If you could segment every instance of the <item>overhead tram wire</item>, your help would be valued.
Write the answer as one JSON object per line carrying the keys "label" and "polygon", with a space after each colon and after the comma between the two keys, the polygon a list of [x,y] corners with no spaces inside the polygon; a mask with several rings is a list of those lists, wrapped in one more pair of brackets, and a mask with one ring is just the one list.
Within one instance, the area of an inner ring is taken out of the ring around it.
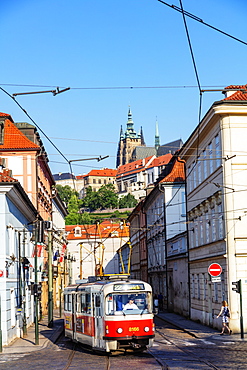
{"label": "overhead tram wire", "polygon": [[[70,87],[70,90],[109,90],[140,89],[178,89],[193,88],[197,88],[197,86],[191,85],[182,85],[172,86],[168,85],[170,86],[106,86],[86,87]],[[56,86],[52,85],[34,85],[20,84],[0,83],[0,86],[5,86],[26,87],[53,88]],[[225,88],[221,85],[205,85],[204,88]],[[63,88],[63,86],[60,87]]]}
{"label": "overhead tram wire", "polygon": [[0,86],[0,90],[1,90],[11,98],[18,106],[26,115],[31,121],[35,126],[36,127],[41,131],[44,136],[50,143],[58,152],[65,160],[69,165],[69,161],[65,156],[58,148],[50,139],[45,133],[33,119],[28,113],[15,98],[4,89]]}
{"label": "overhead tram wire", "polygon": [[184,14],[185,16],[189,17],[198,22],[208,27],[213,29],[218,32],[223,34],[228,37],[233,39],[245,45],[247,45],[247,42],[244,41],[236,37],[213,26],[205,22],[200,18],[174,5],[169,4],[166,2],[161,0],[157,0],[161,3],[179,12]]}

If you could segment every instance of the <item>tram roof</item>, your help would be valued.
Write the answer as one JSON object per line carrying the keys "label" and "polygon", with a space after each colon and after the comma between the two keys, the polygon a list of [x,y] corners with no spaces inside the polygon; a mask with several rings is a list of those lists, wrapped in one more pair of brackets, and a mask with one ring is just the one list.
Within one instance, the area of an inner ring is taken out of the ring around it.
{"label": "tram roof", "polygon": [[145,284],[146,288],[151,287],[147,282],[136,279],[131,279],[121,276],[123,277],[118,277],[116,276],[115,278],[111,277],[110,279],[102,279],[98,280],[96,279],[93,281],[89,279],[90,280],[82,280],[75,284],[73,284],[65,288],[66,291],[73,291],[77,290],[78,291],[86,287],[97,287],[108,286],[113,285],[117,283],[130,284]]}

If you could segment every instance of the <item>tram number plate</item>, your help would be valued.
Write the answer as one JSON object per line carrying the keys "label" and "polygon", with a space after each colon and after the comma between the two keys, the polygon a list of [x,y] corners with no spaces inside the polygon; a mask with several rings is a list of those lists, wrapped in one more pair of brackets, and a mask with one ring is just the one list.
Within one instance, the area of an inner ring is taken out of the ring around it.
{"label": "tram number plate", "polygon": [[139,331],[139,327],[129,327],[129,331],[132,332],[138,332]]}

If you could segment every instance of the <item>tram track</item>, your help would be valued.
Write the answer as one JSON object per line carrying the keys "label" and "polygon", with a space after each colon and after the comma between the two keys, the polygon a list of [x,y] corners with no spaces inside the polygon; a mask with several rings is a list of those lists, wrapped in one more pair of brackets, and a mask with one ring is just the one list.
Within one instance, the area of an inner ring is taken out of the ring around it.
{"label": "tram track", "polygon": [[[73,347],[72,345],[71,348],[67,348],[68,353],[66,363],[61,370],[68,370],[76,368],[85,369],[87,370],[91,368],[97,368],[97,365],[99,370],[110,370],[114,368],[121,370],[126,370],[126,362],[128,365],[127,367],[143,370],[144,368],[148,370],[158,369],[159,370],[163,370],[167,369],[148,351],[146,353],[140,354],[123,353],[118,355],[114,354],[98,354],[94,351],[89,348],[85,348],[77,343],[73,343]],[[84,363],[90,361],[90,368]]]}
{"label": "tram track", "polygon": [[[203,359],[197,356],[190,351],[179,345],[168,336],[163,333],[163,332],[156,328],[156,332],[168,343],[171,345],[176,347],[176,348],[184,353],[190,357],[188,358],[191,358],[197,361],[202,364],[207,365],[209,369],[220,370],[222,370],[221,369],[209,361]],[[160,362],[161,361],[157,358],[156,357],[154,353],[151,354],[156,358],[156,360]],[[168,366],[165,368],[169,370],[169,368]],[[183,340],[184,344],[185,343],[187,342]],[[186,361],[188,360],[183,360]],[[158,341],[157,342],[158,344]]]}
{"label": "tram track", "polygon": [[71,365],[72,362],[76,352],[77,343],[74,343],[73,347],[70,351],[70,352],[67,363],[63,369],[64,370],[68,370]]}

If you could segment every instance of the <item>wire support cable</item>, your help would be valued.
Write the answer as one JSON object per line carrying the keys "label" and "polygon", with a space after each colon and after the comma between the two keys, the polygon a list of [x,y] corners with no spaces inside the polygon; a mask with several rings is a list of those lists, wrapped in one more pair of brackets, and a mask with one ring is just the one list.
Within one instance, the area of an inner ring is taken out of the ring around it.
{"label": "wire support cable", "polygon": [[245,45],[247,45],[247,42],[244,41],[228,33],[223,31],[218,28],[211,25],[205,22],[200,18],[176,6],[172,4],[168,4],[167,2],[161,0],[157,0],[161,3],[181,13],[182,13],[188,17],[208,27],[213,29],[218,32],[241,43]]}

